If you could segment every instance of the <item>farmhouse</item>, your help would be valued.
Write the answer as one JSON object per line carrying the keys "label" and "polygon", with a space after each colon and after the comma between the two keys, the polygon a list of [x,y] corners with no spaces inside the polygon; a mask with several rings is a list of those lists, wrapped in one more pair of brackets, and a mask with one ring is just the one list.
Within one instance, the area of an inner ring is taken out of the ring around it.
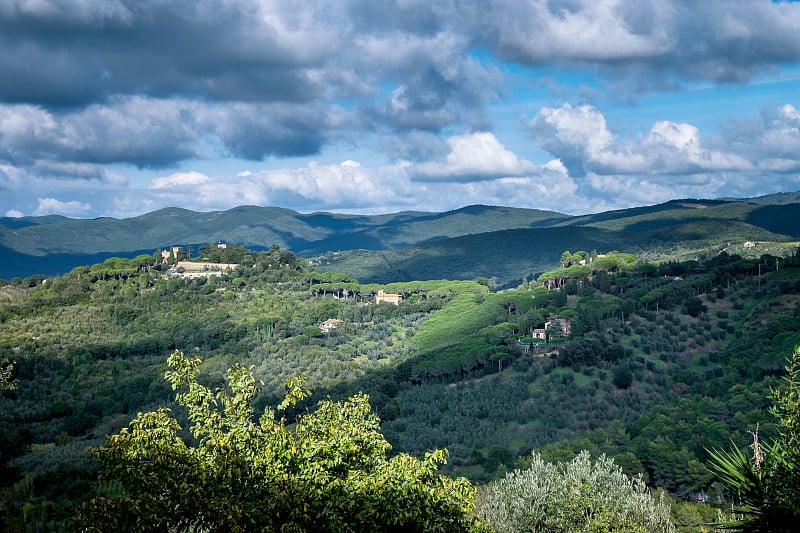
{"label": "farmhouse", "polygon": [[569,336],[571,329],[571,322],[567,319],[557,318],[546,321],[543,328],[533,328],[531,331],[531,337],[535,339],[542,339],[547,340],[547,330],[553,328],[557,331],[560,330],[560,333],[556,333],[556,336]]}
{"label": "farmhouse", "polygon": [[387,293],[383,290],[379,290],[376,295],[375,299],[375,303],[378,304],[382,302],[388,303],[394,305],[399,305],[402,301],[403,298],[402,295],[394,293]]}
{"label": "farmhouse", "polygon": [[319,325],[320,332],[327,334],[334,330],[338,328],[338,327],[342,322],[342,320],[332,318],[326,320]]}

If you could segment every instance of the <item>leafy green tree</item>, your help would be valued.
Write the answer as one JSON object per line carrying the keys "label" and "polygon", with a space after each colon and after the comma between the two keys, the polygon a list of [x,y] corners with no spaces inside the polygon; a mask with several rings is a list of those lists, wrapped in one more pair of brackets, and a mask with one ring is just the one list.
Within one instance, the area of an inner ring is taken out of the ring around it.
{"label": "leafy green tree", "polygon": [[[360,393],[343,402],[321,401],[316,411],[300,416],[292,427],[268,407],[255,424],[252,403],[258,386],[250,371],[238,366],[227,371],[228,387],[213,391],[196,381],[201,361],[177,351],[169,357],[166,378],[177,392],[176,400],[188,410],[192,440],[181,438],[179,424],[167,408],[138,415],[129,428],[107,438],[105,446],[96,451],[104,481],[119,481],[125,493],[111,498],[97,497],[79,508],[73,526],[82,531],[138,530],[149,531],[467,531],[486,527],[472,515],[474,489],[466,479],[454,480],[437,473],[438,464],[445,461],[446,451],[434,451],[421,460],[402,453],[387,459],[390,446],[379,431],[379,419],[371,412],[367,397]],[[277,409],[286,410],[309,395],[298,378],[287,381],[288,393]]]}
{"label": "leafy green tree", "polygon": [[795,348],[786,368],[788,373],[784,378],[788,386],[785,391],[778,389],[771,389],[774,404],[770,411],[779,421],[779,437],[772,443],[760,443],[757,431],[753,434],[754,438],[752,458],[735,445],[731,451],[717,450],[710,452],[712,462],[710,468],[731,493],[736,504],[733,519],[720,525],[724,529],[742,532],[783,532],[796,531],[800,520],[800,346]]}
{"label": "leafy green tree", "polygon": [[16,387],[13,376],[14,368],[14,362],[6,360],[0,364],[0,390],[14,390]]}
{"label": "leafy green tree", "polygon": [[492,483],[481,492],[478,503],[478,512],[499,532],[605,532],[618,531],[647,533],[676,531],[670,520],[670,509],[667,504],[652,497],[641,478],[628,478],[610,457],[602,456],[592,462],[588,452],[583,451],[570,463],[546,463],[537,453],[533,454],[531,466],[526,470],[517,470],[508,474],[505,478]]}

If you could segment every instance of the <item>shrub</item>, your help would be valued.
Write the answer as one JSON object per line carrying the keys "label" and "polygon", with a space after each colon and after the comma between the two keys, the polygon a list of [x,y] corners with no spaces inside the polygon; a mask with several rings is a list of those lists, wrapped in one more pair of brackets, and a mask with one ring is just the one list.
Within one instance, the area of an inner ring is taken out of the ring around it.
{"label": "shrub", "polygon": [[572,462],[556,464],[545,462],[534,452],[530,468],[509,473],[506,477],[487,486],[479,495],[477,506],[479,514],[498,532],[592,532],[619,531],[649,533],[676,531],[669,518],[670,510],[666,502],[653,499],[640,477],[627,477],[611,458],[602,455],[594,462],[587,451],[582,451]]}
{"label": "shrub", "polygon": [[710,452],[711,462],[710,469],[728,490],[736,503],[732,519],[721,524],[722,529],[740,532],[794,532],[800,522],[800,346],[795,348],[786,368],[789,374],[783,378],[787,386],[785,390],[771,389],[774,404],[769,412],[778,419],[779,437],[772,443],[759,442],[757,427],[753,435],[753,458],[749,457],[746,452],[734,445],[732,451],[714,450]]}

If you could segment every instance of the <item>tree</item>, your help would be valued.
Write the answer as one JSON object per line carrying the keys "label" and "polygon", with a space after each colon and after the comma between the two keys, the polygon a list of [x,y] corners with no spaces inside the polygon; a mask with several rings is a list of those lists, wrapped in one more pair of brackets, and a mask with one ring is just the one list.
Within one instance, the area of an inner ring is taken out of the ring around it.
{"label": "tree", "polygon": [[[177,351],[169,357],[166,378],[177,392],[176,400],[188,410],[193,440],[181,439],[179,424],[167,408],[138,415],[129,428],[108,437],[104,446],[96,451],[104,480],[120,482],[125,494],[110,498],[97,497],[80,507],[72,526],[82,531],[138,530],[143,531],[467,531],[485,526],[472,516],[474,490],[466,479],[449,479],[436,471],[447,455],[443,450],[429,453],[421,460],[402,453],[387,459],[390,446],[379,431],[379,419],[371,412],[367,397],[360,393],[343,402],[321,401],[316,411],[299,416],[292,428],[269,407],[255,424],[252,403],[258,387],[250,371],[238,366],[227,371],[228,386],[214,392],[196,381],[201,361]],[[288,393],[278,409],[284,411],[309,395],[298,377],[287,381]]]}
{"label": "tree", "polygon": [[648,533],[657,532],[674,532],[675,528],[670,521],[670,508],[662,501],[656,501],[650,494],[640,477],[630,478],[609,457],[601,456],[594,462],[587,451],[582,451],[572,462],[555,464],[544,462],[539,454],[533,453],[531,465],[527,470],[516,470],[485,488],[479,496],[478,511],[496,531],[513,532],[596,532],[619,531]]}
{"label": "tree", "polygon": [[626,389],[630,387],[633,381],[633,373],[628,366],[624,364],[621,364],[614,368],[613,373],[613,383],[617,388],[622,389]]}
{"label": "tree", "polygon": [[707,306],[704,305],[701,299],[695,296],[692,296],[686,300],[684,304],[686,309],[687,314],[691,316],[696,318],[702,313],[707,311]]}
{"label": "tree", "polygon": [[4,362],[0,363],[0,390],[14,390],[16,387],[13,376],[14,368],[15,364],[7,359]]}
{"label": "tree", "polygon": [[710,469],[732,494],[736,505],[733,518],[720,526],[724,529],[741,532],[785,532],[796,531],[800,518],[800,347],[795,347],[793,354],[788,360],[786,382],[787,390],[771,389],[774,404],[770,411],[778,420],[779,430],[778,438],[772,443],[760,443],[757,430],[753,433],[752,458],[735,445],[731,451],[718,450],[710,451],[711,460]]}

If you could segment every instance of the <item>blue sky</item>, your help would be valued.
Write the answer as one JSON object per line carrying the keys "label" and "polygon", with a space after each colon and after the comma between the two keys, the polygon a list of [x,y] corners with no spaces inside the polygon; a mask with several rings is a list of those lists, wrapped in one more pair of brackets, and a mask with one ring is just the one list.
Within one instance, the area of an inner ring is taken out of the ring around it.
{"label": "blue sky", "polygon": [[242,204],[281,206],[304,212],[386,213],[407,210],[442,211],[477,203],[545,209],[574,214],[657,203],[674,198],[749,197],[800,188],[800,3],[763,0],[494,0],[394,0],[257,1],[253,0],[0,0],[0,216],[131,217],[171,205],[201,211],[223,210]]}

